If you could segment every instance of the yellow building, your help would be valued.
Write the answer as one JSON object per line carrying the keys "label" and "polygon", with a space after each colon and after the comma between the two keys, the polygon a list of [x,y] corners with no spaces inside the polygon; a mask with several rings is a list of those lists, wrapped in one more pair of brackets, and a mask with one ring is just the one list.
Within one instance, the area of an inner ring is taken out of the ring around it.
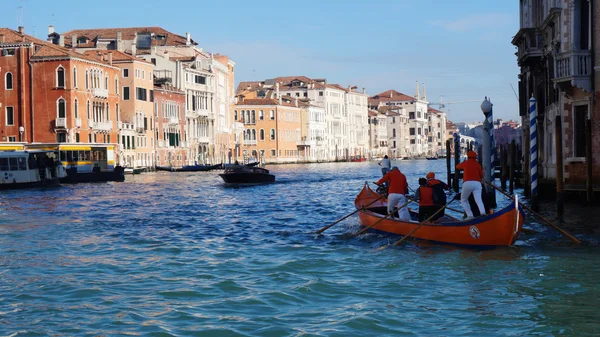
{"label": "yellow building", "polygon": [[238,102],[235,107],[233,120],[244,124],[244,129],[241,142],[241,150],[236,157],[242,157],[246,160],[254,160],[266,163],[293,163],[301,160],[298,148],[302,135],[302,121],[305,109],[298,106],[297,101],[293,102],[269,98],[246,99],[242,96],[238,96]]}

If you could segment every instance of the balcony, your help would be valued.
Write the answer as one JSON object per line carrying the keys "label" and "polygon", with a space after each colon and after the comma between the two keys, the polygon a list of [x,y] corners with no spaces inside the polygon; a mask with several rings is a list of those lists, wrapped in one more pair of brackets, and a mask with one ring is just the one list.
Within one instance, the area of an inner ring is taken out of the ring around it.
{"label": "balcony", "polygon": [[208,143],[210,142],[210,138],[207,136],[200,136],[197,138],[199,143]]}
{"label": "balcony", "polygon": [[592,67],[591,50],[577,50],[560,53],[555,60],[555,78],[552,80],[559,85],[568,85],[580,88],[588,92],[592,92],[592,85],[591,81]]}
{"label": "balcony", "polygon": [[157,142],[157,146],[160,148],[164,147],[165,145],[165,141],[163,140],[158,140]]}
{"label": "balcony", "polygon": [[210,114],[208,110],[204,109],[198,109],[197,112],[199,117],[209,117]]}
{"label": "balcony", "polygon": [[245,140],[243,141],[244,145],[257,145],[257,140]]}
{"label": "balcony", "polygon": [[80,118],[76,118],[75,121],[75,127],[80,128],[82,124],[82,122]]}
{"label": "balcony", "polygon": [[303,138],[297,142],[297,146],[313,146],[315,142],[313,140],[307,139],[306,135],[305,137],[301,137]]}
{"label": "balcony", "polygon": [[108,90],[106,89],[97,88],[93,88],[92,90],[92,94],[94,97],[107,98],[108,98]]}
{"label": "balcony", "polygon": [[139,126],[135,128],[136,132],[140,134],[144,134],[146,130],[145,129],[143,126]]}
{"label": "balcony", "polygon": [[168,123],[172,125],[178,125],[179,123],[179,119],[176,117],[169,117],[168,119]]}
{"label": "balcony", "polygon": [[66,118],[56,118],[55,123],[55,127],[58,128],[66,128],[67,126]]}
{"label": "balcony", "polygon": [[96,122],[93,121],[88,124],[90,124],[90,128],[92,129],[104,131],[111,131],[112,129],[112,121]]}
{"label": "balcony", "polygon": [[519,48],[516,54],[519,66],[523,66],[536,61],[543,56],[543,37],[541,34],[537,33],[535,28],[522,28],[517,33],[511,43]]}

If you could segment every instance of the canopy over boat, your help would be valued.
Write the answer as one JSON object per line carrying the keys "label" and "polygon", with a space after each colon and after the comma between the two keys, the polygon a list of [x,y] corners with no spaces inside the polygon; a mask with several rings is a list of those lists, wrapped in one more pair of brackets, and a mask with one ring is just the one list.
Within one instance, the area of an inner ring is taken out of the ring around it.
{"label": "canopy over boat", "polygon": [[[491,214],[464,221],[445,216],[437,223],[426,223],[410,236],[420,239],[443,243],[459,245],[481,247],[510,246],[516,241],[520,233],[524,219],[524,215],[515,195],[515,200],[503,208]],[[380,222],[370,229],[400,235],[406,235],[418,226],[417,216],[416,212],[411,212],[412,221],[402,221],[398,219],[390,218],[380,221],[387,215],[387,200],[383,198],[365,208],[363,207],[381,197],[366,184],[356,198],[355,203],[362,225],[369,227],[379,221]]]}

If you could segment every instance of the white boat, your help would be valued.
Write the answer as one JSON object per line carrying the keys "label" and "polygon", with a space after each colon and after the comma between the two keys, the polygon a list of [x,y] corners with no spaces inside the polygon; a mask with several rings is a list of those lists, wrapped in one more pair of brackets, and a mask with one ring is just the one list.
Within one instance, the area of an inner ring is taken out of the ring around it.
{"label": "white boat", "polygon": [[60,185],[60,179],[66,176],[66,172],[61,163],[54,158],[54,151],[35,150],[31,151],[17,150],[19,151],[0,151],[0,190],[37,187],[56,186]]}

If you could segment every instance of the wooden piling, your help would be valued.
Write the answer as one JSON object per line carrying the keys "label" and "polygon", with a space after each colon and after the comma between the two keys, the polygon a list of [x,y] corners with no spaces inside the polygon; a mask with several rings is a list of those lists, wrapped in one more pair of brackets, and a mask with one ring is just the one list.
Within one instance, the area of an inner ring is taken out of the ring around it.
{"label": "wooden piling", "polygon": [[515,177],[516,159],[517,156],[516,151],[516,141],[513,139],[510,144],[510,154],[509,175],[509,188],[511,196],[514,192],[514,181]]}
{"label": "wooden piling", "polygon": [[530,130],[528,127],[526,135],[524,138],[524,143],[522,148],[523,160],[522,171],[522,175],[524,182],[524,196],[529,198],[531,194],[530,177],[530,154],[529,156],[530,148]]}
{"label": "wooden piling", "polygon": [[592,130],[591,119],[587,119],[585,124],[586,142],[586,176],[587,174],[586,181],[586,187],[587,201],[588,205],[591,205],[593,201],[593,194],[592,161]]}
{"label": "wooden piling", "polygon": [[454,155],[455,159],[454,162],[455,170],[454,172],[453,187],[456,193],[459,191],[459,172],[456,168],[456,167],[460,162],[460,142],[455,142],[455,150]]}
{"label": "wooden piling", "polygon": [[506,182],[508,174],[507,169],[507,150],[505,145],[501,145],[500,148],[500,172],[501,188],[505,190],[506,190]]}
{"label": "wooden piling", "polygon": [[452,186],[452,181],[451,162],[451,141],[449,138],[446,142],[446,156],[447,176],[447,182],[448,186]]}
{"label": "wooden piling", "polygon": [[564,214],[564,200],[563,183],[564,185],[563,176],[563,150],[562,127],[562,117],[558,114],[555,121],[555,138],[556,160],[556,185],[557,207],[557,213],[561,215]]}

